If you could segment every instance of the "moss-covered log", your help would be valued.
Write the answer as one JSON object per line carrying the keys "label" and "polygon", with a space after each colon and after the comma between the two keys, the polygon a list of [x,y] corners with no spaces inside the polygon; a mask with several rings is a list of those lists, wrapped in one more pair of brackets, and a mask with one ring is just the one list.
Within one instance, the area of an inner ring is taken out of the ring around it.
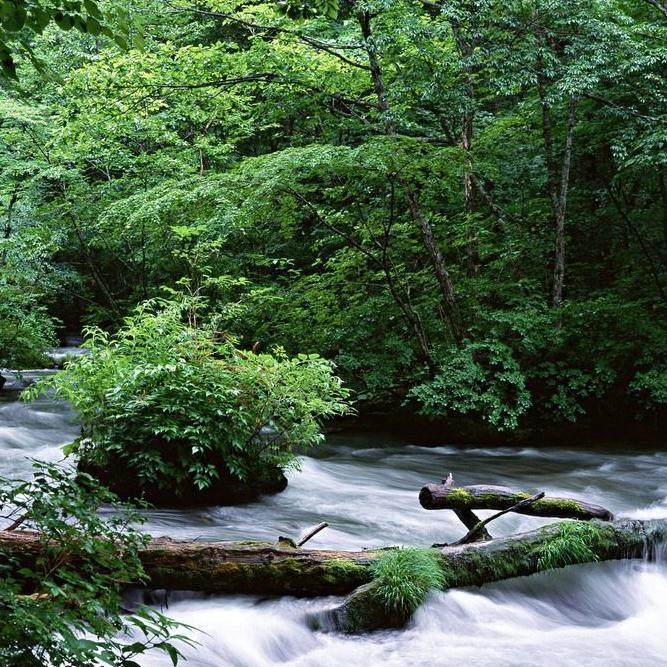
{"label": "moss-covered log", "polygon": [[[348,593],[372,579],[371,565],[385,550],[348,552],[344,551],[299,549],[286,542],[275,544],[263,542],[193,542],[160,538],[152,540],[140,554],[151,587],[178,590],[193,590],[213,593],[314,596]],[[537,530],[495,540],[442,548],[439,553],[448,587],[475,585],[528,574],[559,565],[559,561],[545,560],[547,546],[559,545],[564,564],[568,563],[567,541],[562,534],[564,524],[552,524]],[[667,540],[667,520],[646,521],[626,520],[607,523],[573,524],[587,527],[588,561],[640,557],[654,545]],[[34,563],[40,556],[42,545],[37,534],[29,531],[0,532],[0,552],[12,556],[17,567]]]}
{"label": "moss-covered log", "polygon": [[[446,588],[478,586],[500,580],[527,575],[576,563],[591,562],[650,556],[659,544],[667,543],[667,520],[646,521],[624,520],[608,523],[593,521],[589,523],[571,522],[549,525],[537,530],[489,541],[445,547],[439,551]],[[353,633],[397,627],[406,623],[412,614],[406,612],[398,613],[386,605],[386,595],[382,594],[380,581],[372,581],[357,589],[340,604],[330,609],[310,617],[311,626]]]}
{"label": "moss-covered log", "polygon": [[[501,486],[485,485],[476,485],[448,488],[446,484],[428,484],[421,489],[419,499],[422,507],[429,510],[446,509],[457,511],[472,510],[505,510],[522,501],[531,497],[530,493]],[[519,513],[533,516],[578,519],[583,520],[599,519],[605,521],[612,521],[613,515],[607,508],[577,499],[547,496],[529,505],[516,510]]]}
{"label": "moss-covered log", "polygon": [[[247,541],[227,542],[209,542],[183,541],[162,537],[151,540],[139,555],[149,580],[146,585],[156,589],[201,591],[209,593],[314,596],[348,593],[371,578],[369,566],[377,553],[370,551],[350,552],[344,551],[299,549],[287,539],[276,543]],[[40,556],[43,547],[38,534],[30,531],[0,531],[0,552],[12,556],[17,570],[24,565],[32,566]],[[127,582],[139,585],[143,582]]]}

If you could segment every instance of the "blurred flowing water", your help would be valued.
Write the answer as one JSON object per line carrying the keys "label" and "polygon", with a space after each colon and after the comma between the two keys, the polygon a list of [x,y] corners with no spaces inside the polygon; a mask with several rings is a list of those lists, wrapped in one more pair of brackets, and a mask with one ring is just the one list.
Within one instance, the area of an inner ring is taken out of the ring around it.
{"label": "blurred flowing water", "polygon": [[[667,566],[661,556],[655,562],[631,561],[579,566],[473,589],[433,594],[406,630],[351,637],[310,631],[304,621],[306,611],[326,607],[336,599],[269,599],[171,594],[168,615],[198,628],[198,648],[186,651],[189,665],[200,667],[262,667],[280,665],[295,667],[413,667],[458,664],[477,666],[628,666],[667,665]],[[347,433],[328,436],[327,443],[301,460],[301,470],[291,472],[286,492],[245,506],[148,511],[146,527],[152,534],[203,540],[244,538],[274,540],[280,535],[298,536],[303,529],[324,520],[332,526],[311,540],[310,547],[352,549],[397,544],[424,545],[460,537],[463,529],[451,512],[427,512],[419,507],[417,496],[420,486],[452,472],[457,484],[492,483],[583,497],[604,505],[620,515],[645,518],[667,517],[667,451],[634,447],[530,448],[422,447],[384,433]],[[59,460],[61,446],[76,437],[78,429],[67,406],[44,398],[29,405],[5,398],[0,399],[0,475],[22,477],[30,473],[28,457]],[[545,520],[509,515],[493,523],[491,533],[499,535],[540,526]],[[142,660],[147,667],[172,664],[161,655]]]}

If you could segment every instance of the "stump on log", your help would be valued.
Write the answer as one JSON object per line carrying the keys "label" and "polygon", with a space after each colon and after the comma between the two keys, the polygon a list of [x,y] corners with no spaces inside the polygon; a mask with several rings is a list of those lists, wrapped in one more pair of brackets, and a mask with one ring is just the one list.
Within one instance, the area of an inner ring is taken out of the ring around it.
{"label": "stump on log", "polygon": [[[449,509],[457,512],[477,510],[504,510],[530,498],[532,494],[503,486],[479,485],[453,487],[442,484],[429,484],[423,487],[418,495],[421,506],[429,510]],[[519,513],[532,516],[576,519],[581,520],[598,519],[604,521],[613,521],[613,514],[606,508],[577,499],[546,496],[535,502],[515,510]]]}

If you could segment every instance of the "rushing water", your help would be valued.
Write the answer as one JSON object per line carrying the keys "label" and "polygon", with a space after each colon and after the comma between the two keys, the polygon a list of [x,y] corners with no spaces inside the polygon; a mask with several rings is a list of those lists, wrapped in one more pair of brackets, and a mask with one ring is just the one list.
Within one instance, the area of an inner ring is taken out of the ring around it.
{"label": "rushing water", "polygon": [[[667,564],[629,561],[575,567],[474,589],[434,594],[405,630],[355,637],[310,631],[304,621],[306,611],[325,607],[335,599],[302,600],[290,598],[218,597],[172,594],[167,612],[176,619],[199,628],[197,648],[185,652],[195,667],[338,667],[342,665],[370,667],[409,667],[457,665],[485,666],[564,665],[628,667],[667,664]],[[332,526],[312,539],[311,547],[352,549],[393,544],[427,545],[460,537],[462,528],[451,512],[427,512],[419,507],[416,494],[422,485],[452,472],[457,484],[494,483],[585,497],[623,515],[643,518],[667,516],[667,451],[615,447],[606,449],[420,447],[387,434],[334,434],[315,454],[303,458],[301,470],[292,472],[286,492],[245,506],[191,510],[156,510],[148,513],[147,529],[153,534],[204,540],[241,538],[276,539],[280,534],[297,537],[302,530],[325,519]],[[4,399],[0,404],[0,475],[13,476],[29,475],[28,457],[58,460],[61,446],[76,436],[77,429],[66,406],[44,399],[29,405]],[[504,534],[541,525],[542,520],[510,514],[493,523],[492,534]],[[171,664],[158,655],[142,663],[154,667]]]}

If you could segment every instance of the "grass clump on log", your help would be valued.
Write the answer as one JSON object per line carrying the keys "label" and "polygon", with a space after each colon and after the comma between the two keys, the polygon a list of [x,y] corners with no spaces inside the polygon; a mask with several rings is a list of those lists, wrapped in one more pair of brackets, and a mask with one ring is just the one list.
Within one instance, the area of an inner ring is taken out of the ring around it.
{"label": "grass clump on log", "polygon": [[568,521],[561,524],[557,533],[551,540],[547,541],[540,546],[538,554],[538,570],[548,570],[584,562],[594,562],[598,560],[598,556],[594,552],[592,548],[596,538],[598,529],[589,523],[574,521]]}
{"label": "grass clump on log", "polygon": [[389,613],[409,617],[424,600],[431,589],[442,590],[447,586],[447,580],[438,552],[433,549],[406,548],[387,550],[372,565],[373,580],[376,584],[375,594]]}

